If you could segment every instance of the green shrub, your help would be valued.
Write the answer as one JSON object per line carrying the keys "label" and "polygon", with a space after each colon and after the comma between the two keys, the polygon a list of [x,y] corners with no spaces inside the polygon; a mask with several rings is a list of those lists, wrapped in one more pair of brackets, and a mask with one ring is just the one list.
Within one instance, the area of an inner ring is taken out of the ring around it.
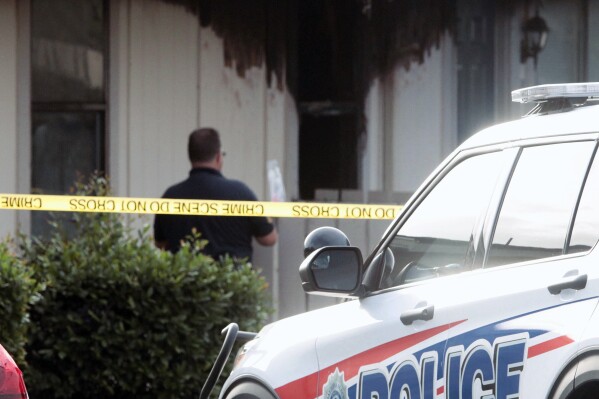
{"label": "green shrub", "polygon": [[[205,242],[197,240],[185,246],[175,255],[156,249],[146,233],[133,234],[125,226],[119,214],[73,214],[73,229],[68,234],[58,229],[48,242],[26,240],[21,243],[25,259],[31,265],[34,275],[45,287],[40,299],[31,309],[31,330],[27,353],[28,367],[25,371],[25,380],[32,397],[65,398],[133,397],[138,398],[185,398],[197,396],[222,343],[221,329],[234,320],[243,330],[258,330],[268,314],[265,280],[248,265],[236,266],[229,258],[218,262],[197,252]],[[79,194],[106,193],[107,183],[100,178],[90,187],[79,187]]]}
{"label": "green shrub", "polygon": [[36,298],[37,286],[31,277],[31,273],[15,255],[11,249],[10,243],[6,241],[1,241],[0,247],[0,342],[22,368],[25,363],[25,346],[27,339],[27,331],[29,324],[28,307]]}

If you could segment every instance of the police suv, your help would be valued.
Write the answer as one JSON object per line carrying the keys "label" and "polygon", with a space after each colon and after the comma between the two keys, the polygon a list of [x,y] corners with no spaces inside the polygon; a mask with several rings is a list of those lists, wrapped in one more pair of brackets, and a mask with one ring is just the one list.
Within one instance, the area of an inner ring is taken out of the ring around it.
{"label": "police suv", "polygon": [[470,138],[447,158],[420,187],[366,260],[337,229],[319,228],[306,238],[307,257],[299,268],[304,290],[312,294],[352,298],[356,299],[268,324],[238,352],[234,369],[221,390],[221,398],[420,399],[599,398],[599,250],[595,249],[599,236],[599,83],[536,86],[512,92],[513,101],[537,103],[532,111],[523,119],[488,128]]}

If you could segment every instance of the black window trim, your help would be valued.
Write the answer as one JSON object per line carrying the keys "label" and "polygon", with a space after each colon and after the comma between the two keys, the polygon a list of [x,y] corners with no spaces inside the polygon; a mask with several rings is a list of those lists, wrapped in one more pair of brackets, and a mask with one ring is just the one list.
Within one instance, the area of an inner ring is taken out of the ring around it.
{"label": "black window trim", "polygon": [[[599,157],[596,161],[599,144],[599,140],[596,140],[595,147],[592,153],[580,188],[574,208],[571,215],[568,227],[566,239],[562,251],[562,255],[568,254],[568,249],[570,246],[573,231],[579,207],[587,182],[589,176],[595,161],[599,162]],[[581,254],[585,254],[591,251],[585,251],[579,253]]]}
{"label": "black window trim", "polygon": [[524,146],[517,147],[517,152],[510,166],[510,170],[508,174],[507,179],[503,182],[503,186],[500,191],[500,196],[495,206],[489,209],[491,223],[489,227],[489,233],[485,240],[483,257],[480,268],[485,269],[493,240],[501,211],[506,197],[507,192],[513,177],[516,168],[519,162]]}

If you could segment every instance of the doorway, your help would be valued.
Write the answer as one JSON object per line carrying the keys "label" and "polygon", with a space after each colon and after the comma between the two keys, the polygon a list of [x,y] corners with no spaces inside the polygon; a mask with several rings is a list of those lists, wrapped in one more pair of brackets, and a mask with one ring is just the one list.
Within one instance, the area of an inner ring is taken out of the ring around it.
{"label": "doorway", "polygon": [[358,152],[362,107],[359,92],[359,86],[361,52],[358,37],[358,12],[354,3],[343,0],[301,0],[296,2],[297,22],[295,59],[295,90],[299,107],[299,188],[301,200],[310,200],[315,198],[315,190],[321,188],[338,190],[358,188],[359,174],[359,156]]}

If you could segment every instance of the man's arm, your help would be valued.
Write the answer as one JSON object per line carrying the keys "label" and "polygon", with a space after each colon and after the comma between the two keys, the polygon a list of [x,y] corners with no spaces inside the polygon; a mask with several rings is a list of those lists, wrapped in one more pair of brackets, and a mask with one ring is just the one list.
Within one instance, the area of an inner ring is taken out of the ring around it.
{"label": "man's arm", "polygon": [[162,250],[166,250],[167,248],[168,242],[166,240],[162,241],[155,240],[155,246],[160,249]]}
{"label": "man's arm", "polygon": [[255,237],[257,241],[260,245],[267,246],[271,246],[275,244],[277,242],[278,238],[278,234],[276,228],[273,227],[273,230],[268,234],[263,236],[257,237]]}

